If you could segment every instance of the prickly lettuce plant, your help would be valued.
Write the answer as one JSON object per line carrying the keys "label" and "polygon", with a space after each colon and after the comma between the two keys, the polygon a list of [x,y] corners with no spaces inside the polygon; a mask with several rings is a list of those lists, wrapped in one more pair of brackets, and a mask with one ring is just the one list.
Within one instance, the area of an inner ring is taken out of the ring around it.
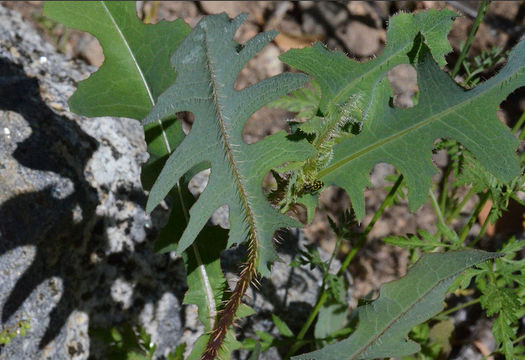
{"label": "prickly lettuce plant", "polygon": [[[525,84],[525,42],[521,42],[511,53],[507,65],[496,76],[471,90],[462,89],[439,67],[445,64],[444,55],[451,50],[446,38],[455,14],[447,10],[395,15],[390,22],[385,51],[376,59],[361,64],[338,52],[329,51],[319,44],[300,50],[291,50],[280,57],[284,62],[314,77],[313,91],[303,89],[272,104],[300,112],[304,122],[292,125],[295,134],[277,133],[249,146],[242,140],[242,130],[250,115],[265,105],[304,85],[310,78],[303,74],[281,74],[239,91],[234,89],[236,78],[246,63],[276,35],[272,32],[260,34],[243,44],[236,43],[232,38],[245,17],[230,20],[225,14],[205,16],[193,30],[181,22],[144,25],[136,17],[132,4],[119,2],[75,3],[45,3],[45,14],[66,24],[92,33],[100,40],[107,59],[99,71],[82,83],[70,102],[72,110],[87,116],[124,116],[143,120],[150,159],[143,167],[143,184],[150,192],[146,210],[150,212],[168,196],[172,207],[170,218],[157,244],[158,251],[174,251],[183,255],[188,272],[188,288],[184,303],[196,304],[206,332],[195,345],[189,359],[227,358],[239,345],[231,328],[235,320],[251,312],[241,302],[245,292],[257,275],[269,276],[272,262],[278,260],[273,241],[275,231],[282,227],[297,227],[301,224],[283,214],[295,203],[307,205],[310,219],[320,190],[329,185],[338,185],[347,191],[358,219],[364,216],[363,189],[369,185],[368,173],[377,162],[393,163],[406,179],[411,210],[417,209],[426,199],[435,170],[430,159],[435,139],[448,138],[460,143],[472,153],[490,175],[505,183],[518,175],[517,141],[495,115],[498,104],[513,90]],[[499,255],[475,250],[464,250],[423,256],[404,278],[384,286],[378,300],[358,309],[359,323],[348,338],[310,354],[300,355],[298,359],[368,359],[390,356],[401,356],[418,351],[418,345],[406,339],[410,329],[439,312],[448,287],[462,270]],[[402,63],[412,64],[417,69],[420,92],[417,106],[410,109],[395,109],[391,104],[391,91],[385,75],[391,68]],[[220,267],[219,253],[233,244],[247,244],[247,256],[234,290],[229,292]],[[196,201],[186,189],[192,175],[205,168],[211,168],[210,182]],[[206,224],[213,211],[228,204],[230,225],[229,232]],[[262,191],[262,178],[271,170],[280,185],[271,197],[273,207]],[[196,119],[188,135],[184,134],[175,114],[181,111],[191,111]],[[293,335],[283,323],[275,320],[287,337]]]}

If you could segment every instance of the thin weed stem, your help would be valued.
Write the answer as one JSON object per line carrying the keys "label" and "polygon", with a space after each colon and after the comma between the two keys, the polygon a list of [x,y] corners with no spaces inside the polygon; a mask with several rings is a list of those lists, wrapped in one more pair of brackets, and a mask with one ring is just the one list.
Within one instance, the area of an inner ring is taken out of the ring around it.
{"label": "thin weed stem", "polygon": [[461,211],[468,201],[476,192],[474,188],[471,188],[469,191],[458,205],[451,214],[447,217],[446,222],[449,223],[460,214]]}
{"label": "thin weed stem", "polygon": [[525,110],[521,115],[520,117],[514,126],[511,131],[512,131],[513,134],[517,134],[517,133],[520,129],[525,121]]}
{"label": "thin weed stem", "polygon": [[470,32],[464,44],[458,59],[453,69],[451,75],[453,79],[458,73],[465,59],[472,44],[472,42],[483,19],[483,18],[487,11],[491,0],[483,0],[480,4],[478,8],[477,15],[474,21]]}
{"label": "thin weed stem", "polygon": [[477,298],[472,300],[458,305],[452,308],[446,310],[437,315],[436,318],[441,318],[449,315],[450,314],[462,309],[476,304],[480,302],[480,298]]}
{"label": "thin weed stem", "polygon": [[489,197],[489,192],[485,192],[482,196],[477,206],[469,219],[469,220],[462,230],[460,234],[460,244],[464,243],[465,240],[472,227],[476,221],[479,214],[487,201],[488,201]]}
{"label": "thin weed stem", "polygon": [[446,225],[443,215],[443,214],[436,198],[432,190],[430,188],[429,192],[429,196],[433,207],[437,217],[440,224],[446,227],[447,227],[447,223]]}

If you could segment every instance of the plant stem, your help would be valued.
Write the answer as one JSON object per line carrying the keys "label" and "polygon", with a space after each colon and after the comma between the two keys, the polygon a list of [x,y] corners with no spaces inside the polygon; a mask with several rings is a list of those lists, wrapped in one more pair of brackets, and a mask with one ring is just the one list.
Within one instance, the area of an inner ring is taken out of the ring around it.
{"label": "plant stem", "polygon": [[477,243],[482,237],[485,233],[487,227],[490,222],[489,220],[493,207],[493,205],[491,205],[491,210],[490,208],[489,213],[482,226],[479,233],[476,237],[469,245],[470,247],[474,247]]}
{"label": "plant stem", "polygon": [[519,136],[519,140],[522,141],[525,137],[525,131],[522,131]]}
{"label": "plant stem", "polygon": [[515,134],[518,132],[525,121],[525,110],[521,115],[517,122],[514,126],[511,131]]}
{"label": "plant stem", "polygon": [[432,205],[440,223],[442,225],[446,227],[447,227],[447,224],[445,222],[441,209],[435,196],[432,190],[430,188],[429,193],[429,195],[431,202]]}
{"label": "plant stem", "polygon": [[455,307],[446,310],[437,315],[436,317],[443,317],[462,309],[467,307],[471,306],[480,302],[480,298],[478,298],[461,304]]}
{"label": "plant stem", "polygon": [[[358,243],[353,247],[346,257],[337,273],[337,276],[341,276],[346,270],[358,251],[365,242],[368,235],[384,211],[392,202],[403,180],[403,175],[400,175],[370,222],[367,226],[362,234],[360,234]],[[306,321],[300,330],[296,338],[297,341],[302,340],[314,321],[318,313],[328,298],[328,292],[323,290],[316,304],[310,313]],[[299,343],[293,345],[286,357],[287,358],[291,357],[303,344]]]}
{"label": "plant stem", "polygon": [[441,191],[439,205],[442,213],[445,213],[447,201],[448,189],[448,178],[452,170],[452,168],[450,165],[450,159],[449,162],[444,172],[442,181],[441,186]]}
{"label": "plant stem", "polygon": [[480,4],[478,8],[477,15],[474,21],[470,32],[464,44],[458,59],[453,69],[451,75],[453,79],[459,71],[464,60],[472,44],[473,39],[479,27],[488,8],[491,1],[489,0],[483,0]]}
{"label": "plant stem", "polygon": [[513,346],[514,345],[525,339],[525,335],[522,335],[512,342]]}
{"label": "plant stem", "polygon": [[460,234],[460,243],[464,242],[470,230],[474,224],[478,216],[486,202],[488,201],[489,197],[489,192],[485,192],[482,196],[477,206],[469,219],[469,220],[465,226],[462,230]]}
{"label": "plant stem", "polygon": [[469,191],[458,205],[454,210],[452,214],[447,217],[446,222],[449,223],[459,214],[467,202],[476,192],[474,188],[471,188]]}

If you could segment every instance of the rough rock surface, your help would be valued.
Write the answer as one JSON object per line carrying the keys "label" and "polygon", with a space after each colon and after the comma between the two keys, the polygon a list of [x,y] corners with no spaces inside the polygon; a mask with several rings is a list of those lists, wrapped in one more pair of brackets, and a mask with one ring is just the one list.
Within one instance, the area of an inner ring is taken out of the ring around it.
{"label": "rough rock surface", "polygon": [[[0,136],[0,330],[24,319],[30,319],[31,328],[25,337],[17,337],[8,345],[0,348],[0,360],[53,359],[105,359],[103,347],[89,334],[90,330],[126,323],[143,325],[157,345],[157,357],[161,358],[178,343],[187,342],[189,351],[202,330],[193,307],[181,305],[186,287],[182,260],[169,255],[156,255],[152,251],[158,218],[151,218],[144,213],[145,195],[140,184],[140,166],[147,158],[142,128],[137,121],[110,117],[87,119],[68,112],[67,100],[74,90],[75,84],[96,69],[79,62],[71,61],[42,40],[17,12],[0,7]],[[277,263],[270,279],[264,280],[260,292],[252,292],[250,303],[259,314],[242,323],[241,337],[253,336],[255,330],[275,331],[269,316],[273,311],[297,330],[315,301],[322,274],[299,268],[291,268],[284,263]],[[296,233],[289,236],[279,251],[288,263],[305,239]],[[234,274],[242,258],[242,248],[224,253],[224,268]],[[276,350],[271,350],[262,358],[273,359],[281,358]],[[244,358],[246,353],[236,353],[237,358]]]}
{"label": "rough rock surface", "polygon": [[139,181],[140,166],[147,158],[142,129],[137,120],[105,118],[87,119],[68,113],[66,101],[74,90],[74,84],[95,69],[67,59],[46,43],[15,13],[0,6],[0,171],[0,329],[30,317],[31,328],[24,338],[18,337],[7,346],[0,349],[0,359],[87,359],[89,354],[101,358],[94,350],[98,348],[89,337],[88,328],[105,327],[126,321],[132,324],[141,323],[152,334],[161,354],[182,337],[181,302],[184,290],[184,269],[180,260],[153,254],[151,241],[153,233],[150,220],[142,208],[146,200]]}

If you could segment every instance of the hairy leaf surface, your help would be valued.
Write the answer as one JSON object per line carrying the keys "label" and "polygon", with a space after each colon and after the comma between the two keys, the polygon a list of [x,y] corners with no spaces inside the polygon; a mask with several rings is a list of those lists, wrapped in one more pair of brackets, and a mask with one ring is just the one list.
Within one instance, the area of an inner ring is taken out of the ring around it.
{"label": "hairy leaf surface", "polygon": [[97,38],[104,50],[105,61],[98,71],[79,84],[77,90],[69,100],[70,109],[78,114],[90,117],[101,116],[115,116],[142,119],[149,113],[157,98],[175,79],[176,74],[169,65],[169,57],[191,29],[183,20],[171,22],[162,21],[154,25],[146,25],[138,19],[134,2],[118,1],[83,1],[72,3],[65,1],[44,3],[44,15],[61,22],[67,26],[91,33]]}
{"label": "hairy leaf surface", "polygon": [[359,324],[355,332],[348,338],[317,351],[297,356],[292,358],[296,360],[344,360],[372,359],[390,357],[399,357],[419,351],[420,347],[417,343],[407,339],[408,333],[412,327],[427,320],[442,310],[444,296],[449,286],[458,274],[468,267],[499,256],[498,254],[475,250],[455,251],[442,254],[434,253],[424,255],[409,271],[406,276],[398,280],[383,285],[378,299],[365,306],[358,308]]}
{"label": "hairy leaf surface", "polygon": [[206,163],[211,166],[211,173],[207,187],[190,211],[189,223],[176,249],[179,253],[190,246],[214,210],[223,205],[228,205],[230,214],[230,237],[228,245],[242,242],[248,239],[257,247],[259,262],[258,271],[268,275],[268,264],[277,259],[272,240],[274,231],[280,227],[298,226],[299,223],[281,214],[270,206],[262,191],[261,185],[264,175],[271,169],[287,161],[296,161],[312,155],[310,146],[304,143],[288,144],[286,133],[282,132],[268,137],[255,144],[247,145],[242,139],[242,129],[251,114],[267,103],[306,83],[307,77],[300,74],[284,74],[262,81],[257,84],[239,91],[234,89],[234,84],[239,72],[249,59],[275,36],[274,32],[259,34],[241,46],[231,39],[245,17],[241,16],[230,21],[225,14],[204,17],[171,57],[171,64],[179,73],[177,81],[159,97],[158,103],[144,121],[145,124],[168,117],[179,111],[191,111],[196,117],[191,131],[170,157],[151,191],[146,210],[151,211],[170,191],[182,175],[196,165]]}

